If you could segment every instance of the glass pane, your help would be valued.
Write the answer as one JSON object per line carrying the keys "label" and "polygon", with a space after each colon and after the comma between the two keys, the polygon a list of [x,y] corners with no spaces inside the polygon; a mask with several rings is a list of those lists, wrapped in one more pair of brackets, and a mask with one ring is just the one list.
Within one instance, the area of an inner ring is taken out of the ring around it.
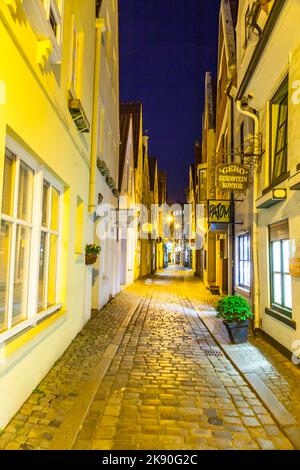
{"label": "glass pane", "polygon": [[245,286],[250,287],[250,262],[246,262],[245,265]]}
{"label": "glass pane", "polygon": [[14,287],[13,301],[12,324],[14,325],[24,319],[27,315],[28,284],[29,276],[30,243],[31,233],[30,228],[19,226],[18,225],[17,230],[15,258]]}
{"label": "glass pane", "polygon": [[281,282],[281,278],[282,280],[281,274],[274,274],[273,277],[273,302],[279,305],[282,305],[282,292],[281,287],[282,289]]}
{"label": "glass pane", "polygon": [[291,276],[289,275],[285,275],[284,278],[284,298],[285,296],[284,306],[290,309],[292,309],[292,295],[291,280]]}
{"label": "glass pane", "polygon": [[240,285],[244,285],[244,269],[243,262],[240,262],[239,271],[239,279]]}
{"label": "glass pane", "polygon": [[50,306],[56,303],[56,287],[57,269],[57,265],[58,243],[58,237],[55,235],[50,235],[50,252],[48,274],[48,289],[47,302],[47,306]]}
{"label": "glass pane", "polygon": [[51,215],[51,230],[53,230],[58,231],[59,227],[59,209],[60,195],[58,191],[54,188],[52,186],[52,196]]}
{"label": "glass pane", "polygon": [[12,215],[13,207],[13,190],[14,168],[14,157],[6,152],[4,164],[3,186],[2,195],[2,213],[8,215]]}
{"label": "glass pane", "polygon": [[19,188],[18,201],[18,218],[26,221],[31,222],[32,216],[32,210],[33,188],[33,177],[34,173],[32,169],[22,162],[20,162]]}
{"label": "glass pane", "polygon": [[45,296],[46,292],[45,293],[46,271],[45,273],[47,256],[46,251],[46,237],[47,237],[45,232],[42,232],[41,237],[40,251],[39,272],[38,296],[38,313],[46,308]]}
{"label": "glass pane", "polygon": [[247,261],[248,259],[248,238],[246,235],[244,238],[244,260]]}
{"label": "glass pane", "polygon": [[43,183],[43,190],[42,209],[42,226],[47,227],[49,227],[49,203],[50,187],[49,182],[48,184],[45,180]]}
{"label": "glass pane", "polygon": [[243,260],[244,257],[243,253],[244,255],[244,248],[243,237],[240,237],[240,260]]}
{"label": "glass pane", "polygon": [[6,311],[8,291],[9,264],[10,248],[11,225],[3,221],[2,220],[0,231],[0,332],[6,328]]}
{"label": "glass pane", "polygon": [[285,240],[284,242],[283,240],[283,272],[288,273],[289,273],[289,263],[290,253],[289,248],[290,244],[289,240]]}
{"label": "glass pane", "polygon": [[279,241],[277,241],[272,243],[272,258],[273,268],[273,272],[281,272],[281,242]]}
{"label": "glass pane", "polygon": [[277,131],[277,135],[276,150],[275,149],[276,154],[285,147],[286,141],[286,137],[287,129],[285,125],[281,125],[283,126]]}

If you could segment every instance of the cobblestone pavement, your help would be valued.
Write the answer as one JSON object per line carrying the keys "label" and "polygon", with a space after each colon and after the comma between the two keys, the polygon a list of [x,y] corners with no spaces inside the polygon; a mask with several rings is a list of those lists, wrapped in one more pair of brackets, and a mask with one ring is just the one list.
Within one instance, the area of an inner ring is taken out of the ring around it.
{"label": "cobblestone pavement", "polygon": [[[169,269],[151,278],[137,282],[134,286],[124,291],[107,307],[94,318],[89,323],[27,401],[0,437],[0,449],[52,449],[66,421],[77,412],[74,403],[80,399],[82,391],[129,310],[133,302],[143,299],[139,309],[135,310],[110,366],[101,383],[80,429],[73,448],[78,449],[120,450],[141,449],[150,450],[195,449],[293,449],[290,441],[285,437],[261,402],[251,390],[217,345],[196,312],[190,298],[193,293],[202,296],[203,311],[212,307],[216,299],[197,281],[183,284],[184,275],[191,279],[190,275],[183,270]],[[189,292],[186,296],[185,284],[189,284]]]}
{"label": "cobblestone pavement", "polygon": [[[291,444],[282,434],[267,411],[216,345],[214,341],[186,298],[182,286],[182,272],[170,271],[136,284],[135,289],[141,293],[154,286],[151,302],[129,326],[126,337],[101,385],[75,445],[75,449],[222,449],[292,449]],[[205,292],[205,305],[214,303],[213,297]]]}

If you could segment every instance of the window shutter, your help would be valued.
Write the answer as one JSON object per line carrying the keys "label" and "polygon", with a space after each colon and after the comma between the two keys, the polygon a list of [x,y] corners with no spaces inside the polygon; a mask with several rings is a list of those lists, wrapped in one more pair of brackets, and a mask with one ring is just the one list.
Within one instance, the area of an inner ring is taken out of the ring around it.
{"label": "window shutter", "polygon": [[285,240],[289,239],[289,224],[288,220],[286,220],[281,222],[273,224],[269,227],[270,237],[270,241],[273,242],[274,241]]}

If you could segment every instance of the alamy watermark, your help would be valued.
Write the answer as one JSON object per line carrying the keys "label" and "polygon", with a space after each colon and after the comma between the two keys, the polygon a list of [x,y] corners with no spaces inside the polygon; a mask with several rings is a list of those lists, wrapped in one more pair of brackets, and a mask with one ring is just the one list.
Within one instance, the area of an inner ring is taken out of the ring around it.
{"label": "alamy watermark", "polygon": [[190,204],[181,205],[177,204],[170,206],[167,204],[153,204],[149,206],[141,204],[127,205],[127,198],[121,196],[119,202],[119,209],[109,204],[101,204],[97,207],[96,214],[96,233],[99,240],[105,240],[128,239],[128,230],[135,230],[138,239],[149,239],[153,240],[162,239],[171,239],[179,241],[187,240],[191,242],[196,249],[201,249],[203,245],[205,230],[205,206],[201,204],[194,205]]}

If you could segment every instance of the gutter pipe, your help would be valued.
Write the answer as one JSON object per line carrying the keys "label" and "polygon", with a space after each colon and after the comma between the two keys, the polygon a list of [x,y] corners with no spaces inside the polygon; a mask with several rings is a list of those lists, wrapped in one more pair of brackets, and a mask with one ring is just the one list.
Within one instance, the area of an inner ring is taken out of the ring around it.
{"label": "gutter pipe", "polygon": [[[252,210],[253,214],[252,245],[253,249],[253,264],[254,286],[253,298],[254,314],[254,324],[255,330],[260,328],[261,324],[260,305],[259,259],[258,248],[258,211],[256,205],[256,201],[258,197],[258,175],[254,173],[253,192],[253,206]],[[254,154],[258,155],[260,150],[259,145],[259,118],[254,112],[247,110],[242,107],[241,100],[237,101],[237,108],[240,113],[249,117],[254,121]]]}

